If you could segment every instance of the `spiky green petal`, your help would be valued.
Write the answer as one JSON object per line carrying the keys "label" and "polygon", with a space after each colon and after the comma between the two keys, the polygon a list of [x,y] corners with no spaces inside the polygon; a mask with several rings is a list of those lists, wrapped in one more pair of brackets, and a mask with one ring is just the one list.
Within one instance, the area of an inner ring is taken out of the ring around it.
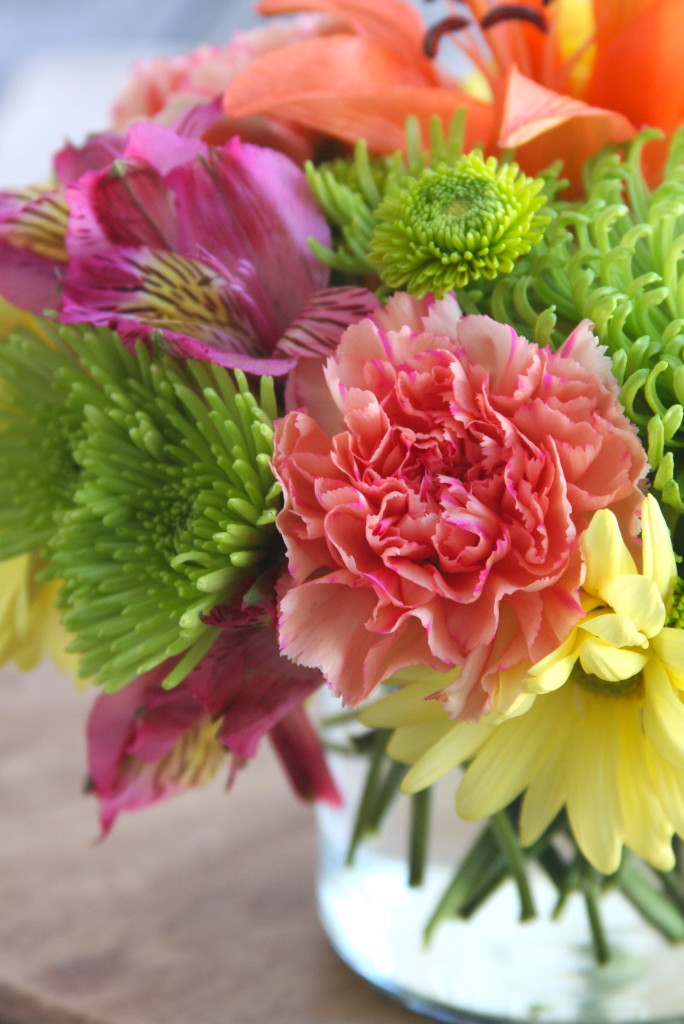
{"label": "spiky green petal", "polygon": [[448,290],[464,288],[469,282],[482,278],[491,279],[511,271],[516,260],[528,252],[541,238],[549,217],[538,212],[545,205],[544,180],[527,178],[515,164],[499,164],[494,157],[484,159],[478,151],[473,151],[451,166],[444,164],[424,169],[417,178],[407,177],[393,185],[375,212],[376,224],[371,242],[370,260],[377,268],[384,283],[392,288],[403,288],[420,297],[431,291],[440,299]]}
{"label": "spiky green petal", "polygon": [[492,316],[529,335],[532,327],[537,341],[558,344],[579,320],[589,318],[612,357],[626,412],[639,429],[654,472],[653,483],[664,503],[677,512],[683,511],[684,468],[681,457],[684,437],[684,129],[674,135],[662,182],[652,190],[642,174],[642,151],[648,140],[661,134],[652,130],[641,133],[622,156],[615,148],[602,152],[588,169],[586,198],[576,203],[554,203],[553,218],[541,243],[487,294],[485,289],[458,296],[465,311],[488,309]]}
{"label": "spiky green petal", "polygon": [[[81,655],[80,672],[114,691],[171,656],[184,655],[170,682],[179,682],[214,642],[218,630],[202,621],[214,606],[227,603],[238,584],[270,559],[277,540],[274,522],[280,503],[279,488],[270,469],[273,418],[276,408],[271,379],[263,378],[259,402],[250,392],[243,374],[235,373],[236,385],[224,369],[208,363],[178,361],[140,346],[135,353],[128,352],[113,333],[99,329],[60,328],[60,350],[47,361],[61,386],[64,403],[51,406],[54,429],[70,439],[69,452],[77,468],[75,483],[44,530],[49,563],[43,578],[64,580],[59,599],[65,626],[75,637],[70,649]],[[42,413],[30,432],[35,438],[46,419]],[[43,492],[56,473],[44,473]]]}
{"label": "spiky green petal", "polygon": [[81,471],[74,453],[83,433],[83,410],[85,401],[97,400],[98,390],[83,372],[74,356],[62,342],[58,333],[46,323],[42,327],[49,342],[27,332],[17,332],[0,344],[0,478],[3,482],[3,498],[0,508],[0,560],[43,549],[59,524],[65,511],[71,507]]}

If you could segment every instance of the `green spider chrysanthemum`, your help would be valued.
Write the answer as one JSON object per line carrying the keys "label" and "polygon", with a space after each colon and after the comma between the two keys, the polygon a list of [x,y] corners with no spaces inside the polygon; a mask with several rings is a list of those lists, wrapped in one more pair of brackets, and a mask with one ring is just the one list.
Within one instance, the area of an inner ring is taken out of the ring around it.
{"label": "green spider chrysanthemum", "polygon": [[500,164],[492,157],[484,159],[478,151],[473,151],[451,166],[444,164],[424,169],[417,178],[407,177],[395,183],[375,211],[376,225],[372,237],[369,256],[385,284],[392,288],[403,288],[420,297],[431,291],[440,298],[449,290],[466,286],[469,282],[480,278],[491,279],[511,271],[516,260],[528,252],[541,238],[549,217],[538,212],[545,203],[543,179],[532,179],[522,174],[516,164]]}
{"label": "green spider chrysanthemum", "polygon": [[[3,500],[0,509],[0,560],[43,549],[58,525],[64,512],[71,507],[81,470],[73,454],[83,432],[83,409],[85,401],[98,401],[98,390],[80,368],[72,352],[60,342],[58,333],[44,323],[45,340],[26,332],[17,332],[0,344],[0,477],[3,481]],[[74,391],[72,385],[78,381],[80,388]]]}
{"label": "green spider chrysanthemum", "polygon": [[[259,402],[250,392],[243,374],[235,372],[236,386],[226,370],[212,364],[177,360],[141,346],[132,355],[113,333],[102,329],[60,328],[55,351],[34,348],[41,343],[21,337],[10,343],[4,366],[27,367],[33,355],[36,370],[25,390],[42,382],[34,396],[35,416],[27,399],[23,401],[19,427],[36,446],[44,429],[58,439],[35,453],[26,472],[15,480],[11,493],[21,498],[21,480],[26,483],[27,506],[35,513],[53,485],[59,492],[29,543],[45,548],[50,562],[43,578],[63,580],[59,601],[65,626],[75,636],[71,649],[80,655],[80,673],[114,691],[171,656],[182,656],[165,684],[178,683],[210,647],[219,632],[202,618],[229,600],[238,584],[266,568],[278,542],[274,522],[280,503],[280,489],[271,472],[272,420],[277,411],[271,379],[262,378]],[[30,456],[29,445],[15,446],[6,426],[0,457],[0,471]],[[6,380],[19,372],[4,372]]]}

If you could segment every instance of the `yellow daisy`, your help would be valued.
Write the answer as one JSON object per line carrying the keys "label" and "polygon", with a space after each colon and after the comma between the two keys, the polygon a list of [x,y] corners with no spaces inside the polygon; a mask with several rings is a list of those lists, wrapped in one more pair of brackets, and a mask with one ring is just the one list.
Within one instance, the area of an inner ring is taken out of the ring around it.
{"label": "yellow daisy", "polygon": [[586,567],[583,600],[586,614],[562,646],[529,670],[528,690],[510,715],[489,717],[477,724],[448,721],[438,702],[424,699],[445,686],[435,673],[397,691],[363,713],[366,724],[396,728],[389,751],[398,760],[413,764],[402,787],[409,793],[426,787],[457,764],[470,761],[457,793],[457,811],[466,819],[489,817],[524,792],[520,819],[521,841],[526,846],[536,841],[565,805],[571,829],[584,856],[606,875],[617,870],[624,845],[661,871],[673,868],[672,834],[684,834],[684,631],[666,624],[671,616],[676,569],[670,534],[656,500],[648,495],[642,506],[642,568],[639,572],[611,511],[598,511],[581,540]]}
{"label": "yellow daisy", "polygon": [[27,670],[38,664],[46,655],[51,657],[59,668],[75,673],[76,658],[66,653],[66,647],[70,637],[61,625],[55,603],[59,582],[42,584],[35,581],[35,574],[42,563],[35,554],[23,554],[0,562],[0,665],[13,661],[21,670]]}

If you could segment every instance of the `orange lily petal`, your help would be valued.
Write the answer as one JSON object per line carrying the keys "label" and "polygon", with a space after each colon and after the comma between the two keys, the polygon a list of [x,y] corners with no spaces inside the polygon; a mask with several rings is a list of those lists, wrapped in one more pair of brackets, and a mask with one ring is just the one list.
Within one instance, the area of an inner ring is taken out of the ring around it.
{"label": "orange lily petal", "polygon": [[591,106],[584,102],[546,88],[523,75],[513,66],[508,72],[505,89],[502,119],[499,134],[499,145],[503,147],[516,147],[524,144],[544,133],[573,119],[582,118],[598,119],[606,122],[606,141],[616,141],[630,138],[636,133],[633,125],[622,115],[613,110]]}
{"label": "orange lily petal", "polygon": [[[620,0],[619,8],[608,21],[604,15],[597,34],[597,51],[593,74],[587,93],[588,101],[620,109],[636,126],[651,125],[671,132],[684,118],[684,79],[681,68],[684,51],[684,24],[681,0]],[[625,15],[624,7],[633,12],[630,20]],[[611,11],[616,5],[608,3]]]}
{"label": "orange lily petal", "polygon": [[371,40],[352,36],[334,35],[306,40],[272,51],[255,61],[231,83],[224,95],[223,109],[230,117],[250,117],[256,114],[272,114],[350,143],[365,137],[372,152],[381,153],[404,148],[406,116],[413,114],[426,126],[431,115],[438,115],[446,124],[460,106],[467,107],[467,145],[491,141],[493,126],[492,106],[452,89],[429,87],[391,51]]}
{"label": "orange lily petal", "polygon": [[624,115],[608,109],[590,106],[583,102],[547,89],[522,75],[514,66],[508,73],[503,101],[503,111],[499,132],[499,145],[504,148],[516,148],[516,159],[528,173],[537,173],[562,156],[564,162],[563,175],[569,178],[574,194],[580,188],[584,163],[588,157],[606,144],[626,140],[634,136],[635,128]]}
{"label": "orange lily petal", "polygon": [[654,0],[594,0],[593,5],[597,36],[602,41],[613,39],[633,22],[637,18],[654,6]]}
{"label": "orange lily petal", "polygon": [[264,0],[257,7],[258,12],[265,15],[279,15],[304,11],[322,12],[330,15],[346,24],[358,35],[374,40],[393,52],[408,66],[421,73],[428,84],[436,84],[439,80],[434,64],[424,53],[422,42],[426,28],[416,8],[402,0],[322,0]]}

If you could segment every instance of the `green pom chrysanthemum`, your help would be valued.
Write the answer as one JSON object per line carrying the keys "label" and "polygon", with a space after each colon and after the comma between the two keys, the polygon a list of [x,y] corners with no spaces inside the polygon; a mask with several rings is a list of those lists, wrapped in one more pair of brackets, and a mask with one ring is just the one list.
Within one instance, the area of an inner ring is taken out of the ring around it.
{"label": "green pom chrysanthemum", "polygon": [[404,289],[420,297],[431,291],[440,299],[449,290],[466,286],[469,282],[483,278],[490,280],[511,271],[516,260],[528,252],[541,238],[549,217],[538,213],[545,203],[543,179],[532,179],[522,174],[516,164],[498,164],[494,157],[485,158],[475,150],[451,166],[444,164],[424,169],[417,178],[405,177],[393,186],[375,211],[376,224],[371,241],[369,257],[387,286]]}
{"label": "green pom chrysanthemum", "polygon": [[380,278],[386,287],[405,288],[421,296],[430,290],[440,295],[477,278],[492,278],[511,269],[515,261],[540,239],[550,216],[539,212],[561,182],[554,182],[554,168],[543,178],[527,179],[514,164],[497,164],[493,157],[485,161],[477,150],[463,157],[465,114],[462,110],[454,116],[446,134],[438,117],[431,118],[428,145],[424,145],[417,118],[407,119],[405,152],[397,151],[390,156],[371,158],[364,140],[356,144],[353,160],[339,160],[316,167],[309,163],[305,169],[312,192],[333,229],[334,249],[310,242],[319,259],[341,274]]}
{"label": "green pom chrysanthemum", "polygon": [[[46,550],[49,562],[43,578],[63,580],[59,600],[66,628],[75,636],[70,650],[80,655],[80,673],[114,691],[171,656],[182,656],[165,684],[178,683],[211,646],[219,631],[203,619],[214,607],[228,602],[238,584],[267,567],[279,542],[274,522],[280,503],[280,489],[270,469],[273,418],[277,411],[271,379],[262,378],[259,402],[251,393],[243,374],[235,372],[235,385],[227,371],[213,364],[179,360],[139,347],[133,355],[109,330],[60,327],[54,351],[34,339],[16,338],[1,352],[0,365],[13,403],[5,402],[0,471],[14,472],[10,509],[2,523],[5,533],[15,528],[23,494],[26,510],[22,545]],[[33,514],[37,519],[36,529],[30,533],[28,523]],[[21,373],[35,367],[23,386]],[[43,431],[53,438],[40,444]],[[22,430],[28,440],[19,445]]]}

